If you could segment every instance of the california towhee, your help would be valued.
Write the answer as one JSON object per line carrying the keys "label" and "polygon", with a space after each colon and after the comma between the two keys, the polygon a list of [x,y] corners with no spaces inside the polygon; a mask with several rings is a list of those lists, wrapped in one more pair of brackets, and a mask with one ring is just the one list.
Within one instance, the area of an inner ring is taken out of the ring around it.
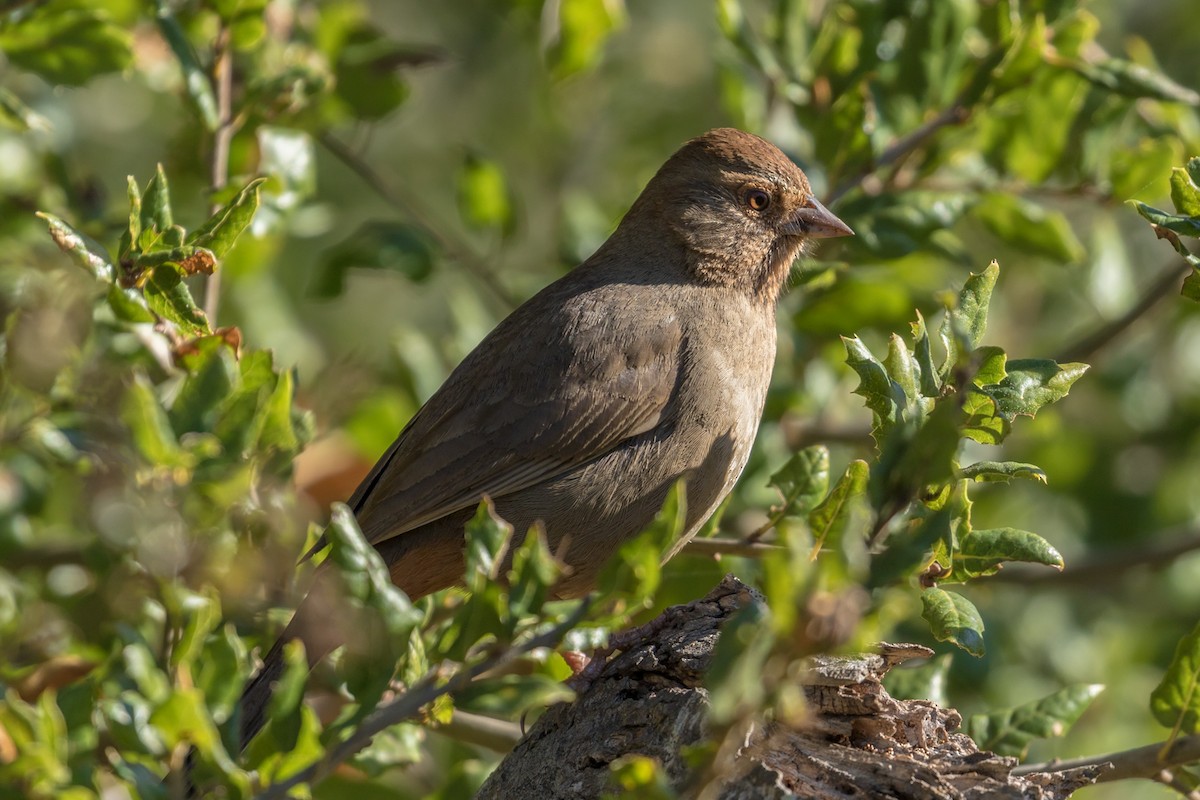
{"label": "california towhee", "polygon": [[[570,570],[556,589],[560,597],[584,594],[619,546],[650,524],[677,479],[686,478],[686,532],[663,558],[676,553],[727,496],[747,462],[764,404],[775,356],[775,308],[793,261],[809,239],[852,235],[851,230],[814,198],[804,173],[776,147],[755,135],[720,128],[686,143],[655,175],[609,239],[586,262],[544,289],[501,322],[465,359],[407,425],[349,500],[362,531],[388,564],[393,581],[414,599],[456,583],[463,577],[463,528],[485,494],[519,534],[538,521]],[[282,643],[301,636],[314,663],[343,640],[339,624],[314,591],[304,602],[243,695],[243,747],[261,727],[272,681],[280,675]]]}

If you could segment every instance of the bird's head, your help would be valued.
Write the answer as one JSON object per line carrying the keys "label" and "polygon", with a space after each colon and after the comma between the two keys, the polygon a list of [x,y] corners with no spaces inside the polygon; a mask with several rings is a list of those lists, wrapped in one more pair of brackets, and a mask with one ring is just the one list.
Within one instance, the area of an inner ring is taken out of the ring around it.
{"label": "bird's head", "polygon": [[779,296],[795,258],[811,239],[854,235],[850,228],[816,200],[804,172],[776,147],[760,137],[731,128],[716,129],[684,144],[663,166],[648,185],[630,213],[656,217],[656,227],[666,227],[686,253],[687,267],[694,280],[721,285],[742,286],[773,303]]}

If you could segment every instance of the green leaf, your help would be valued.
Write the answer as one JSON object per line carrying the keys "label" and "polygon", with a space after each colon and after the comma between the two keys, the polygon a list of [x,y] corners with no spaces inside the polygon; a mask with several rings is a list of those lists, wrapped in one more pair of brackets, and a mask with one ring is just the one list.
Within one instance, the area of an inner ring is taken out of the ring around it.
{"label": "green leaf", "polygon": [[501,566],[507,556],[513,533],[512,526],[498,517],[490,498],[485,498],[478,506],[475,514],[465,527],[465,559],[467,584],[474,591],[498,579]]}
{"label": "green leaf", "polygon": [[141,323],[155,322],[157,318],[150,310],[142,292],[135,288],[127,288],[115,283],[109,289],[106,295],[107,301],[114,314],[117,318],[128,322]]}
{"label": "green leaf", "polygon": [[866,399],[866,405],[874,414],[873,434],[878,442],[896,421],[907,403],[903,389],[890,379],[885,368],[870,352],[857,336],[851,337],[842,336],[842,341],[847,352],[846,363],[859,375],[860,383],[853,392]]}
{"label": "green leaf", "polygon": [[202,756],[214,760],[223,772],[234,772],[236,768],[225,749],[218,732],[204,704],[204,700],[198,689],[176,689],[165,702],[152,712],[149,723],[160,732],[168,748],[173,748],[184,741],[193,744]]}
{"label": "green leaf", "polygon": [[266,716],[267,724],[256,738],[270,743],[274,752],[288,752],[296,746],[302,725],[303,701],[307,677],[310,670],[303,642],[297,638],[284,644],[282,657],[284,664],[282,672],[274,687]]}
{"label": "green leaf", "polygon": [[829,476],[829,450],[823,445],[814,445],[797,452],[778,470],[769,478],[769,485],[775,488],[781,493],[783,500],[781,511],[785,516],[802,516],[808,514],[825,495],[828,490]]}
{"label": "green leaf", "polygon": [[893,333],[889,338],[888,352],[883,361],[883,365],[888,376],[905,395],[906,406],[915,406],[920,396],[918,386],[917,365],[902,339]]}
{"label": "green leaf", "polygon": [[339,569],[351,597],[359,601],[365,606],[378,611],[385,625],[389,639],[398,645],[406,640],[410,632],[421,620],[421,613],[415,609],[406,595],[391,581],[389,572],[378,551],[366,541],[349,507],[337,502],[331,509],[331,518],[327,533],[331,547],[328,560]]}
{"label": "green leaf", "polygon": [[1195,218],[1200,216],[1200,188],[1192,177],[1192,173],[1200,173],[1200,158],[1193,158],[1189,160],[1187,168],[1173,167],[1170,180],[1172,202],[1179,214]]}
{"label": "green leaf", "polygon": [[56,216],[43,212],[37,212],[37,216],[46,221],[51,237],[61,250],[71,256],[74,261],[98,279],[110,283],[115,281],[116,271],[108,251],[93,239],[78,231]]}
{"label": "green leaf", "polygon": [[203,693],[215,721],[222,723],[231,717],[236,707],[245,682],[242,666],[247,656],[246,647],[232,623],[225,623],[205,643],[199,656],[194,659],[194,677],[196,685]]}
{"label": "green leaf", "polygon": [[1007,461],[1003,462],[991,461],[981,461],[961,468],[960,473],[962,477],[979,482],[998,482],[1007,483],[1013,479],[1027,479],[1046,484],[1047,476],[1043,470],[1035,465],[1026,463]]}
{"label": "green leaf", "polygon": [[762,602],[750,602],[723,625],[709,665],[704,674],[704,683],[709,692],[709,718],[714,725],[725,724],[745,714],[761,708],[766,692],[763,679],[763,673],[774,642],[773,626],[770,621],[770,611]]}
{"label": "green leaf", "polygon": [[897,700],[927,700],[944,707],[950,705],[946,691],[946,687],[952,662],[952,654],[946,653],[916,667],[905,665],[892,669],[885,675],[883,682],[888,694]]}
{"label": "green leaf", "polygon": [[963,410],[965,421],[962,430],[963,436],[983,444],[998,445],[1006,438],[1011,429],[1010,422],[998,412],[996,400],[980,391],[968,390],[963,397]]}
{"label": "green leaf", "polygon": [[1194,271],[1185,278],[1181,288],[1181,295],[1195,302],[1200,302],[1200,273]]}
{"label": "green leaf", "polygon": [[[142,233],[138,240],[145,238],[146,231],[154,231],[160,236],[174,226],[170,200],[168,179],[161,163],[156,165],[156,172],[150,181],[141,197],[139,227]],[[154,247],[144,247],[143,250],[160,249],[157,240]]]}
{"label": "green leaf", "polygon": [[1002,348],[991,346],[977,347],[972,354],[972,361],[978,365],[972,380],[973,384],[980,387],[1000,383],[1007,375],[1007,355]]}
{"label": "green leaf", "polygon": [[940,335],[947,354],[942,370],[943,377],[948,377],[952,369],[961,363],[967,354],[978,348],[986,330],[988,310],[992,293],[998,277],[999,269],[997,262],[993,261],[980,273],[971,273],[959,294],[956,305],[947,311],[940,329]]}
{"label": "green leaf", "polygon": [[207,318],[204,313],[197,305],[179,271],[173,264],[168,263],[154,268],[144,286],[144,292],[148,307],[161,318],[175,324],[186,337],[199,337],[211,333]]}
{"label": "green leaf", "polygon": [[167,415],[149,381],[144,375],[137,372],[128,388],[123,405],[122,418],[129,429],[134,443],[144,460],[152,465],[164,467],[191,467],[190,455],[180,447]]}
{"label": "green leaf", "polygon": [[1072,264],[1081,262],[1087,253],[1063,213],[1050,210],[1024,197],[1007,193],[994,193],[988,195],[975,209],[975,213],[992,234],[1019,252],[1043,256],[1057,262]]}
{"label": "green leaf", "polygon": [[1096,64],[1074,59],[1065,59],[1060,62],[1095,85],[1117,94],[1135,98],[1143,97],[1200,107],[1200,94],[1171,80],[1166,76],[1147,67],[1120,59],[1111,58]]}
{"label": "green leaf", "polygon": [[250,223],[259,205],[259,188],[267,178],[255,178],[248,183],[235,197],[220,209],[207,221],[190,235],[187,240],[187,244],[210,249],[217,259],[223,258],[230,250],[238,237]]}
{"label": "green leaf", "polygon": [[610,558],[596,582],[602,596],[616,598],[618,609],[639,609],[649,602],[661,583],[663,563],[684,543],[681,538],[686,519],[687,501],[684,479],[673,485],[653,522],[640,535],[620,545],[615,557]]}
{"label": "green leaf", "polygon": [[457,181],[457,197],[460,214],[469,227],[482,230],[497,229],[507,236],[515,228],[515,218],[509,188],[503,172],[497,163],[472,153],[468,153],[459,171]]}
{"label": "green leaf", "polygon": [[869,517],[866,494],[869,468],[865,461],[855,460],[850,463],[828,497],[809,513],[808,520],[814,542],[812,554],[814,558],[821,549],[838,547],[847,536],[865,536],[869,522]]}
{"label": "green leaf", "polygon": [[1064,736],[1105,687],[1098,684],[1076,684],[1057,691],[1039,700],[1009,709],[1003,709],[969,717],[965,729],[981,750],[989,750],[1003,756],[1024,758],[1032,741],[1036,739]]}
{"label": "green leaf", "polygon": [[1061,570],[1064,565],[1062,557],[1057,550],[1037,534],[1012,528],[973,530],[959,535],[957,549],[952,556],[951,573],[938,581],[948,583],[963,582],[976,577],[994,574],[1004,562],[1012,561],[1043,564]]}
{"label": "green leaf", "polygon": [[157,0],[155,17],[158,27],[180,66],[182,72],[186,94],[207,130],[215,131],[219,124],[219,115],[215,96],[209,76],[199,61],[184,31],[175,17],[169,4],[164,0]]}
{"label": "green leaf", "polygon": [[981,387],[982,391],[995,400],[997,412],[1007,420],[1012,421],[1017,415],[1035,416],[1039,409],[1066,396],[1070,388],[1088,369],[1088,365],[1080,363],[1058,364],[1052,360],[1020,359],[1007,362],[1007,375],[1000,384]]}
{"label": "green leaf", "polygon": [[928,621],[935,637],[940,641],[949,641],[971,654],[981,658],[985,653],[983,638],[984,624],[975,606],[968,600],[960,595],[931,586],[922,593],[923,612],[922,617]]}
{"label": "green leaf", "polygon": [[1172,214],[1163,211],[1136,200],[1130,200],[1140,215],[1157,227],[1165,229],[1177,234],[1194,238],[1200,238],[1200,217]]}
{"label": "green leaf", "polygon": [[335,297],[343,292],[346,272],[352,269],[376,269],[397,272],[414,282],[422,282],[432,274],[438,254],[436,244],[419,228],[402,222],[373,221],[362,224],[351,236],[332,248],[318,270],[318,276],[311,289],[314,294],[321,298]]}
{"label": "green leaf", "polygon": [[1178,642],[1174,655],[1160,683],[1152,692],[1150,698],[1150,707],[1155,719],[1165,726],[1171,728],[1170,741],[1181,735],[1194,735],[1200,732],[1200,625],[1198,625]]}
{"label": "green leaf", "polygon": [[551,587],[555,584],[562,572],[562,568],[549,549],[544,530],[540,525],[535,525],[527,533],[519,547],[513,552],[512,567],[508,577],[508,610],[511,619],[518,620],[525,616],[539,613]]}
{"label": "green leaf", "polygon": [[15,21],[10,17],[0,28],[0,49],[11,63],[39,74],[52,84],[79,86],[99,75],[122,70],[132,63],[132,40],[130,34],[111,21],[103,10],[60,3],[33,4],[31,12]]}
{"label": "green leaf", "polygon": [[[937,250],[937,237],[946,235],[972,206],[975,201],[974,194],[916,191],[883,193],[877,196],[859,196],[844,203],[838,207],[839,216],[848,222],[855,231],[855,237],[845,245],[881,258],[896,259],[920,250]],[[847,145],[838,140],[837,146],[839,150]]]}
{"label": "green leaf", "polygon": [[934,366],[930,339],[924,318],[921,313],[917,310],[917,320],[911,325],[914,342],[914,356],[919,372],[921,394],[925,397],[938,397],[942,387],[941,377],[938,371]]}
{"label": "green leaf", "polygon": [[550,27],[544,40],[550,42],[544,54],[553,77],[560,79],[590,69],[599,61],[604,45],[610,36],[625,23],[623,5],[602,0],[562,0],[557,6],[557,15],[551,18]]}

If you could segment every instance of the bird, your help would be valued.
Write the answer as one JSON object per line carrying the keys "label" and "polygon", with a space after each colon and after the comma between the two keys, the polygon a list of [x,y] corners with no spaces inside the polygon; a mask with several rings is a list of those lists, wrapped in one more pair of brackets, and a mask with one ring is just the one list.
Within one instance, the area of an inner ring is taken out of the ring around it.
{"label": "bird", "polygon": [[[517,533],[539,524],[567,571],[553,590],[559,598],[579,597],[590,590],[609,557],[653,520],[674,485],[682,479],[687,507],[683,533],[663,557],[674,556],[728,495],[746,465],[763,411],[776,351],[776,307],[795,259],[812,240],[853,235],[851,229],[817,200],[803,171],[777,147],[757,135],[721,127],[684,143],[653,176],[611,235],[592,256],[519,306],[481,341],[410,420],[347,502],[366,540],[378,550],[395,584],[414,600],[463,580],[464,527],[485,496]],[[244,691],[240,702],[242,748],[264,724],[273,683],[283,673],[283,644],[297,637],[313,664],[345,641],[346,632],[329,605],[328,591],[310,591]]]}

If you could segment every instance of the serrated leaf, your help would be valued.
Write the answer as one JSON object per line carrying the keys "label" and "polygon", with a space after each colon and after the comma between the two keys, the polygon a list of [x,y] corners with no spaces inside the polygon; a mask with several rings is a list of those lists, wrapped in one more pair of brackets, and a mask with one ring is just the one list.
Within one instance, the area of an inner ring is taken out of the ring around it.
{"label": "serrated leaf", "polygon": [[1154,225],[1179,235],[1195,238],[1200,238],[1200,217],[1175,214],[1171,214],[1136,200],[1130,201],[1141,216]]}
{"label": "serrated leaf", "polygon": [[800,516],[808,514],[825,495],[828,490],[829,476],[829,450],[823,445],[814,445],[795,453],[781,468],[770,476],[769,485],[779,490],[783,498],[782,514],[786,516]]}
{"label": "serrated leaf", "polygon": [[399,646],[399,642],[406,641],[410,632],[421,620],[421,613],[415,609],[407,596],[391,580],[389,571],[378,551],[366,541],[349,507],[341,503],[332,505],[330,522],[327,532],[330,545],[329,562],[338,567],[349,594],[365,606],[378,611],[386,627],[389,638]]}
{"label": "serrated leaf", "polygon": [[43,219],[48,225],[51,237],[61,250],[69,255],[78,264],[98,279],[110,283],[115,281],[116,271],[108,251],[101,245],[56,216],[43,212],[37,212],[37,216]]}
{"label": "serrated leaf", "polygon": [[1010,360],[1007,365],[1007,375],[1000,384],[980,388],[995,401],[997,412],[1010,422],[1018,415],[1034,416],[1044,406],[1059,400],[1067,395],[1071,387],[1088,369],[1088,365],[1074,362],[1060,365],[1051,360],[1035,359]]}
{"label": "serrated leaf", "polygon": [[1200,732],[1200,625],[1197,626],[1179,641],[1171,661],[1160,683],[1152,692],[1150,698],[1150,707],[1154,716],[1162,725],[1171,728],[1171,741],[1181,735],[1193,735]]}
{"label": "serrated leaf", "polygon": [[1072,264],[1082,261],[1086,252],[1067,219],[1061,212],[1050,210],[1024,197],[1006,193],[995,193],[987,196],[984,202],[975,207],[975,214],[993,235],[1020,252],[1041,255],[1058,262]]}
{"label": "serrated leaf", "polygon": [[485,498],[478,506],[474,515],[465,527],[465,561],[468,586],[475,590],[497,579],[502,564],[507,555],[513,532],[512,526],[498,517],[490,499]]}
{"label": "serrated leaf", "polygon": [[982,750],[987,750],[1006,756],[1024,758],[1032,741],[1036,739],[1064,736],[1105,687],[1099,684],[1078,684],[1066,687],[1034,702],[1011,708],[970,716],[967,721],[966,732]]}
{"label": "serrated leaf", "polygon": [[1012,528],[975,529],[959,535],[957,550],[952,554],[951,573],[938,581],[948,583],[963,582],[976,577],[994,574],[1004,562],[1012,561],[1043,564],[1061,570],[1064,565],[1062,557],[1057,550],[1037,534]]}
{"label": "serrated leaf", "polygon": [[230,250],[238,237],[250,223],[259,205],[259,188],[267,179],[259,177],[252,180],[230,201],[221,208],[187,238],[187,244],[210,249],[217,259],[223,258]]}
{"label": "serrated leaf", "polygon": [[809,513],[808,519],[814,542],[811,558],[815,558],[821,549],[826,547],[835,548],[848,536],[865,535],[869,518],[866,495],[869,467],[865,461],[855,460],[850,463],[828,497]]}
{"label": "serrated leaf", "polygon": [[1001,482],[1006,483],[1013,479],[1029,479],[1045,484],[1047,480],[1047,476],[1043,470],[1035,465],[1027,463],[1007,461],[1003,462],[993,461],[980,461],[960,469],[961,477],[980,482]]}
{"label": "serrated leaf", "polygon": [[539,613],[550,589],[559,578],[562,568],[549,549],[544,530],[541,525],[534,525],[513,553],[512,568],[508,577],[508,610],[511,619],[518,620],[524,616]]}
{"label": "serrated leaf", "polygon": [[[160,237],[174,225],[170,202],[169,185],[163,166],[160,162],[156,167],[156,173],[151,179],[141,197],[139,227],[142,233],[138,240],[144,239],[148,232],[156,232]],[[156,247],[142,247],[144,252]]]}
{"label": "serrated leaf", "polygon": [[847,353],[846,362],[859,376],[860,383],[853,392],[865,398],[867,407],[874,413],[875,422],[873,432],[878,442],[896,421],[905,405],[904,391],[889,378],[885,368],[870,352],[857,336],[851,337],[841,337]]}
{"label": "serrated leaf", "polygon": [[940,329],[940,335],[947,354],[942,370],[943,376],[948,376],[953,368],[962,362],[967,353],[979,347],[987,325],[987,318],[991,295],[998,277],[999,269],[997,262],[993,261],[982,272],[970,274],[959,294],[956,305],[947,311]]}
{"label": "serrated leaf", "polygon": [[971,602],[959,594],[933,587],[925,590],[922,594],[923,611],[921,616],[928,621],[935,637],[940,641],[949,641],[971,654],[981,658],[985,652],[983,637],[984,625],[978,611]]}

